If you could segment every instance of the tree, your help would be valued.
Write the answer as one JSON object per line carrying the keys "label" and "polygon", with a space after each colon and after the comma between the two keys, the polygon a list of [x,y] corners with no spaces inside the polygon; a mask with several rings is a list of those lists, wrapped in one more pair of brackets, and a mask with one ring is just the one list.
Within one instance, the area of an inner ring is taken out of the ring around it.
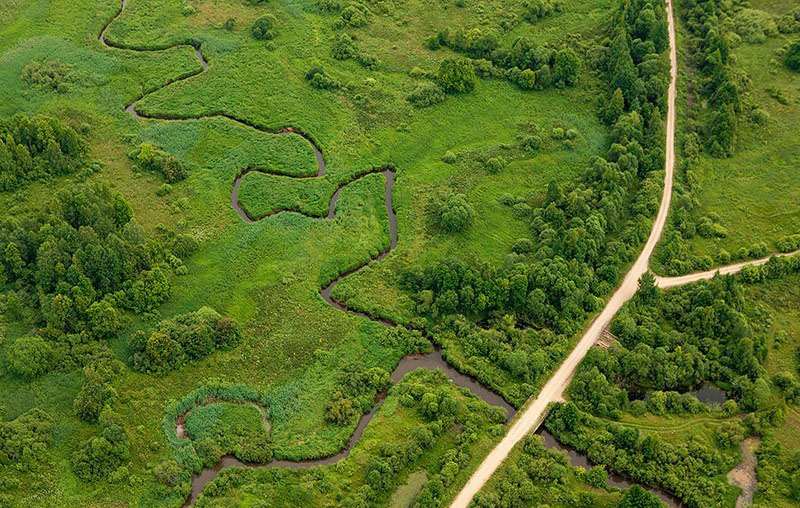
{"label": "tree", "polygon": [[273,39],[277,34],[276,32],[277,18],[271,14],[267,14],[256,19],[251,28],[251,33],[254,38],[260,40],[266,40]]}
{"label": "tree", "polygon": [[607,102],[603,112],[603,117],[606,123],[610,125],[615,124],[624,111],[625,101],[622,92],[620,88],[616,88]]}
{"label": "tree", "polygon": [[661,501],[654,495],[638,485],[634,485],[625,491],[625,493],[620,503],[617,508],[662,508]]}
{"label": "tree", "polygon": [[52,349],[48,343],[41,337],[37,336],[23,336],[16,340],[8,349],[6,355],[6,366],[8,371],[17,376],[27,379],[32,379],[46,372],[50,367],[52,353]]}
{"label": "tree", "polygon": [[475,74],[474,69],[470,61],[465,59],[447,58],[441,62],[436,75],[437,80],[442,88],[449,93],[465,93],[473,90],[475,85]]}
{"label": "tree", "polygon": [[797,39],[790,45],[788,50],[785,55],[784,60],[785,63],[788,68],[796,72],[800,72],[800,39]]}
{"label": "tree", "polygon": [[577,54],[570,48],[565,48],[558,51],[556,54],[553,67],[553,79],[556,84],[560,86],[568,85],[573,87],[577,82],[581,61]]}
{"label": "tree", "polygon": [[456,194],[447,199],[440,207],[439,212],[439,224],[441,229],[445,232],[450,233],[464,231],[471,223],[474,216],[474,211],[467,201],[465,194]]}
{"label": "tree", "polygon": [[658,289],[655,281],[655,277],[649,270],[643,274],[638,283],[638,293],[643,302],[650,303],[654,302],[658,295]]}

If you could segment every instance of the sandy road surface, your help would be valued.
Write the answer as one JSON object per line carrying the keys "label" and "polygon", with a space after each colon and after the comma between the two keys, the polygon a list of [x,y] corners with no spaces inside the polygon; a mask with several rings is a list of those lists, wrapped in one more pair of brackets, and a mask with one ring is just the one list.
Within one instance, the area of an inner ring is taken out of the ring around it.
{"label": "sandy road surface", "polygon": [[548,404],[563,398],[563,393],[581,360],[624,303],[634,295],[638,287],[638,280],[648,269],[649,258],[662,233],[668,214],[672,191],[674,163],[675,102],[677,69],[675,28],[671,0],[667,0],[667,10],[669,26],[671,80],[668,95],[668,110],[666,132],[665,180],[663,194],[659,210],[646,245],[619,287],[601,312],[592,323],[574,349],[544,386],[536,398],[530,403],[513,423],[504,437],[487,456],[451,504],[451,508],[466,508],[474,496],[483,486],[508,455],[515,445],[537,427],[545,415]]}
{"label": "sandy road surface", "polygon": [[[761,265],[767,263],[773,255],[758,259],[747,261],[716,268],[702,272],[697,272],[685,275],[673,277],[668,277],[656,276],[656,285],[661,288],[665,289],[684,285],[693,282],[701,280],[707,280],[713,278],[717,273],[722,274],[731,274],[739,272],[747,265]],[[773,254],[777,257],[790,256],[800,254],[800,250],[788,253]]]}

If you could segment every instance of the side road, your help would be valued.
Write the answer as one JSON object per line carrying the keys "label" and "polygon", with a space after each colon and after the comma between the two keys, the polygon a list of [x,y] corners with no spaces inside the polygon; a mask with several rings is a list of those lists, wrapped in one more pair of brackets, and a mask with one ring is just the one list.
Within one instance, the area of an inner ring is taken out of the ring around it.
{"label": "side road", "polygon": [[626,301],[634,295],[638,287],[638,281],[648,269],[649,259],[660,237],[667,218],[671,199],[674,165],[675,106],[677,68],[675,27],[671,0],[666,0],[668,20],[670,48],[669,54],[671,80],[668,95],[668,109],[666,129],[665,158],[665,175],[664,188],[659,210],[645,247],[625,277],[621,285],[615,292],[599,315],[594,320],[574,349],[544,386],[536,398],[530,403],[513,423],[504,437],[487,456],[451,504],[451,508],[467,508],[474,495],[480,490],[508,455],[514,446],[538,426],[546,414],[547,407],[552,402],[563,399],[563,394],[578,365],[603,330]]}
{"label": "side road", "polygon": [[745,266],[752,265],[762,265],[766,263],[773,257],[793,256],[800,254],[800,249],[792,252],[776,254],[755,260],[751,260],[725,266],[719,267],[706,271],[692,273],[680,276],[671,277],[655,276],[655,281],[657,286],[664,289],[681,286],[693,282],[701,280],[708,280],[714,277],[718,273],[723,275],[737,273],[742,270]]}

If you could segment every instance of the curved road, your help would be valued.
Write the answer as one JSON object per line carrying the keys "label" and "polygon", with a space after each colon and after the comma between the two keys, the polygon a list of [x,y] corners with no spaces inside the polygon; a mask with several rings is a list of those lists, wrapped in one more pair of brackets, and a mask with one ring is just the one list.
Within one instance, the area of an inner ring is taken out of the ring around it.
{"label": "curved road", "polygon": [[657,286],[664,289],[681,286],[693,282],[701,280],[709,280],[719,273],[720,275],[739,273],[745,266],[752,265],[762,265],[766,263],[773,257],[777,257],[792,256],[800,254],[800,249],[792,252],[775,254],[755,260],[745,261],[725,266],[719,267],[706,271],[692,273],[680,276],[671,277],[655,276],[655,281]]}
{"label": "curved road", "polygon": [[473,497],[483,486],[508,455],[514,446],[538,426],[546,415],[548,405],[552,402],[563,400],[563,394],[576,368],[584,356],[624,303],[634,295],[638,287],[638,281],[648,269],[649,259],[660,237],[667,218],[671,199],[674,163],[675,104],[677,68],[675,27],[671,0],[667,0],[670,49],[669,53],[671,80],[668,95],[668,110],[666,132],[665,180],[663,194],[658,213],[645,247],[625,277],[621,285],[612,296],[604,308],[591,324],[574,349],[544,386],[539,394],[519,415],[498,445],[490,452],[453,501],[450,508],[467,508]]}

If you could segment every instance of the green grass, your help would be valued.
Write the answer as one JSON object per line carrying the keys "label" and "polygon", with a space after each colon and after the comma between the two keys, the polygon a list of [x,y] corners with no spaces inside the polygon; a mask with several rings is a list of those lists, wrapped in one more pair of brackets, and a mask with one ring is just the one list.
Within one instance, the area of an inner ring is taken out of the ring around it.
{"label": "green grass", "polygon": [[[745,101],[763,109],[771,116],[765,126],[755,125],[745,113],[741,114],[736,132],[736,142],[733,157],[718,159],[703,154],[698,165],[691,168],[698,179],[693,195],[698,201],[697,218],[714,212],[720,216],[720,224],[729,232],[726,238],[701,238],[698,234],[689,241],[690,254],[715,256],[723,249],[734,255],[741,247],[750,248],[754,243],[765,242],[771,252],[777,251],[775,242],[785,236],[800,232],[800,190],[796,184],[796,170],[800,158],[800,77],[784,66],[775,52],[794,36],[778,35],[761,44],[742,43],[732,50],[734,70],[747,74],[752,84],[744,95]],[[774,16],[790,10],[790,2],[764,1],[753,2],[753,8],[765,10]],[[783,91],[789,101],[784,105],[771,96],[768,90],[773,88]],[[686,101],[686,90],[684,85],[679,101]],[[686,117],[679,102],[678,119]]]}
{"label": "green grass", "polygon": [[[506,193],[537,199],[551,180],[567,181],[582,173],[591,156],[604,152],[607,132],[594,113],[595,79],[584,69],[580,86],[571,89],[525,92],[502,80],[479,80],[475,91],[422,111],[412,108],[404,98],[419,82],[408,75],[415,65],[430,71],[450,52],[426,50],[423,39],[448,25],[471,24],[519,9],[516,2],[470,3],[465,9],[413,0],[370,19],[368,26],[354,30],[360,48],[377,53],[383,64],[375,71],[331,58],[331,28],[338,14],[320,14],[312,2],[279,1],[255,8],[238,1],[191,1],[198,13],[184,17],[178,0],[130,0],[125,12],[108,30],[107,39],[130,46],[161,47],[190,39],[200,42],[209,71],[149,94],[137,105],[140,112],[186,117],[224,113],[271,130],[293,125],[311,137],[323,151],[328,166],[324,179],[291,178],[315,173],[315,160],[309,145],[298,136],[268,134],[221,117],[172,121],[133,119],[123,109],[142,94],[199,68],[191,47],[142,52],[104,48],[96,38],[120,3],[89,0],[0,0],[0,117],[20,112],[58,116],[85,133],[93,156],[105,166],[93,179],[106,181],[132,204],[136,218],[148,232],[160,225],[197,237],[201,248],[187,261],[188,275],[173,279],[173,296],[159,311],[162,319],[208,305],[244,324],[245,339],[235,350],[217,353],[162,377],[126,371],[114,385],[119,396],[113,406],[122,417],[131,442],[131,484],[81,483],[68,464],[73,451],[100,427],[79,422],[71,404],[82,383],[81,372],[52,372],[28,384],[0,374],[0,415],[6,421],[33,407],[45,408],[59,423],[48,463],[39,470],[12,474],[24,481],[13,493],[15,506],[136,506],[152,483],[151,465],[175,456],[160,427],[165,408],[214,376],[269,393],[275,456],[296,459],[329,455],[340,451],[356,424],[327,425],[322,417],[342,364],[350,360],[392,371],[402,353],[384,341],[384,326],[332,309],[319,297],[318,288],[344,271],[364,264],[389,245],[382,174],[366,176],[342,190],[332,222],[286,212],[253,224],[244,224],[229,204],[234,178],[249,166],[290,176],[248,175],[242,183],[242,203],[255,214],[285,205],[323,216],[333,189],[372,169],[390,165],[398,170],[393,202],[398,218],[398,249],[338,286],[336,295],[354,306],[403,322],[411,318],[410,302],[395,283],[403,268],[447,257],[499,263],[529,228],[498,201]],[[597,32],[611,2],[576,1],[557,17],[532,25],[522,22],[507,37],[526,34],[540,42],[560,43],[566,36],[559,24],[587,38]],[[142,142],[151,142],[179,158],[188,167],[189,179],[173,185],[170,195],[156,195],[164,181],[156,174],[136,174],[126,154]],[[430,200],[456,192],[464,192],[477,213],[475,223],[462,235],[443,235],[432,229],[426,211]],[[28,62],[43,59],[73,64],[78,78],[72,91],[62,95],[30,89],[19,77]],[[552,146],[532,156],[513,151],[517,138],[531,123],[548,133],[553,126],[576,128],[580,133],[572,151]],[[18,207],[40,207],[63,180],[33,184],[24,191],[0,196],[0,214],[13,215]],[[402,436],[410,417],[399,406],[390,416],[388,398],[363,446]],[[248,36],[251,20],[269,12],[281,21],[273,52]],[[316,60],[347,87],[337,93],[311,89],[302,76]],[[135,329],[150,329],[158,319],[131,316],[129,329],[109,344],[122,360],[128,359],[127,335]],[[484,172],[477,157],[498,150],[515,153],[499,174]],[[457,483],[463,482],[497,437],[483,435]],[[6,323],[5,334],[11,340],[31,330],[31,323]],[[434,456],[455,445],[453,436],[441,441]],[[444,164],[441,156],[450,149],[458,156],[455,164]],[[307,499],[300,488],[287,494],[286,501]],[[219,27],[229,17],[237,18],[233,32]]]}

